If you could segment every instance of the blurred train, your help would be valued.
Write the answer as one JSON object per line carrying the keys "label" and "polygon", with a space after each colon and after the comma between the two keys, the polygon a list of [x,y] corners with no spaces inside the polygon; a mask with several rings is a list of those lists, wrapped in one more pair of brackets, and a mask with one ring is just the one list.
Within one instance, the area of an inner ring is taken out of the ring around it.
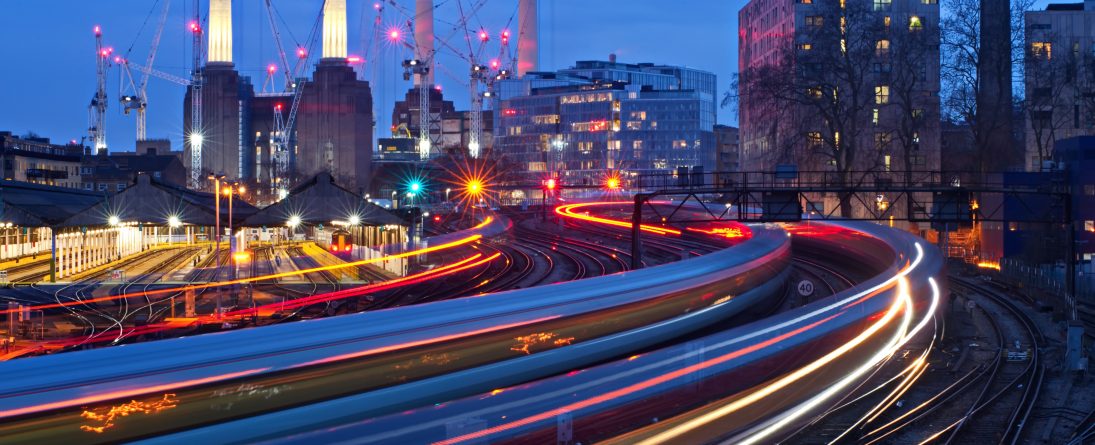
{"label": "blurred train", "polygon": [[[648,347],[684,333],[714,325],[782,293],[791,265],[790,237],[777,226],[756,226],[749,241],[714,253],[661,266],[557,284],[357,314],[229,332],[17,360],[0,364],[0,435],[5,443],[84,443],[119,442],[143,438],[173,442],[205,440],[220,444],[231,438],[302,430],[300,423],[318,418],[281,418],[279,423],[221,422],[281,414],[292,407],[332,402],[360,393],[376,398],[368,415],[382,415],[440,400],[449,400],[590,365],[621,353]],[[149,415],[130,415],[102,423],[93,420],[135,406],[168,406]],[[459,236],[493,233],[495,225],[486,222]],[[575,355],[565,352],[568,345],[592,345],[589,354]],[[477,374],[456,381],[442,377],[466,370]],[[81,372],[53,372],[79,368]],[[337,415],[329,421],[345,421]],[[231,425],[232,432],[218,429]],[[496,222],[510,228],[509,221]]]}
{"label": "blurred train", "polygon": [[[867,223],[815,224],[793,228],[796,254],[812,258],[840,258],[856,276],[868,277],[850,289],[771,317],[696,339],[584,369],[577,366],[557,376],[454,400],[437,397],[430,406],[406,406],[402,411],[379,417],[353,415],[354,407],[367,406],[382,390],[268,415],[264,420],[347,418],[344,424],[314,422],[311,431],[281,429],[282,437],[266,443],[505,443],[555,443],[561,436],[573,443],[778,443],[829,406],[824,400],[839,400],[881,361],[896,354],[909,338],[934,334],[930,323],[938,307],[944,260],[937,249],[906,233]],[[546,352],[574,357],[590,354],[597,340]],[[498,367],[486,367],[447,374],[440,380],[461,381],[480,373],[502,373]],[[223,424],[219,433],[238,433],[242,425]],[[272,438],[261,431],[252,437]],[[405,385],[401,390],[413,390],[415,385]],[[904,292],[899,281],[908,283]]]}

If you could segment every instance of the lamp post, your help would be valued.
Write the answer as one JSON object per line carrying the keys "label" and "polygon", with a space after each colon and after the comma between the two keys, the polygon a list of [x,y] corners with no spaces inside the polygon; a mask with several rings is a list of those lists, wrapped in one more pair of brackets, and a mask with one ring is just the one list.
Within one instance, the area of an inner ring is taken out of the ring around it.
{"label": "lamp post", "polygon": [[393,190],[391,194],[391,198],[392,204],[391,203],[392,209],[398,208],[397,201],[396,201],[398,193],[398,192],[399,191]]}
{"label": "lamp post", "polygon": [[445,193],[445,199],[447,203],[449,201],[449,197],[452,190],[451,188],[446,188]]}

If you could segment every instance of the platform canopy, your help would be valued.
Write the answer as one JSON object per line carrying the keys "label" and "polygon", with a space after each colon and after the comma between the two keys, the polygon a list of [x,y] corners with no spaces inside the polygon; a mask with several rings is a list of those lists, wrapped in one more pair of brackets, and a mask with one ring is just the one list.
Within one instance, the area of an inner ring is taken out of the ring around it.
{"label": "platform canopy", "polygon": [[104,200],[106,194],[61,187],[35,184],[26,182],[5,180],[0,182],[0,224],[11,224],[15,226],[46,227],[63,226],[64,221]]}
{"label": "platform canopy", "polygon": [[[116,217],[119,222],[168,226],[174,217],[182,225],[214,226],[216,223],[214,194],[194,191],[171,183],[160,181],[144,173],[138,175],[135,184],[105,199],[101,197],[98,203],[64,221],[62,226],[99,226],[109,224],[112,217]],[[233,200],[232,219],[238,222],[254,214],[258,209],[237,197]],[[227,224],[229,212],[227,198],[221,197],[220,220],[221,224]]]}
{"label": "platform canopy", "polygon": [[291,220],[299,220],[300,224],[308,225],[329,224],[337,222],[354,223],[364,226],[407,225],[407,222],[392,213],[354,193],[335,184],[331,174],[321,173],[302,183],[290,191],[287,197],[255,213],[243,221],[241,225],[251,227],[262,227],[285,226]]}

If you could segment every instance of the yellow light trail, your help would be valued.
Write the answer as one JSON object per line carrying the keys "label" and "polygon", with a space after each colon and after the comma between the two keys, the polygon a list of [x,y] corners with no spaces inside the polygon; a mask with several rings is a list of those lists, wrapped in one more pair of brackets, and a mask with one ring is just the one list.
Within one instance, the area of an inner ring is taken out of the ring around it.
{"label": "yellow light trail", "polygon": [[[593,216],[574,212],[575,209],[592,206],[600,206],[619,205],[630,204],[625,201],[618,201],[616,202],[597,202],[570,204],[557,207],[555,211],[561,216],[620,227],[628,228],[632,228],[632,223],[619,220]],[[671,234],[680,235],[681,231],[670,228],[641,224],[641,230],[662,235]]]}
{"label": "yellow light trail", "polygon": [[[226,281],[213,282],[170,288],[150,290],[145,290],[137,292],[72,301],[53,303],[27,307],[20,309],[8,309],[0,310],[0,314],[9,314],[24,310],[37,310],[76,306],[91,303],[116,300],[126,298],[166,294],[237,284],[247,283],[299,275],[309,273],[333,270],[370,264],[396,259],[409,257],[451,248],[475,242],[483,238],[482,234],[475,234],[451,242],[438,245],[387,256],[313,268]],[[490,223],[494,217],[487,217],[483,222],[472,229],[478,229]]]}

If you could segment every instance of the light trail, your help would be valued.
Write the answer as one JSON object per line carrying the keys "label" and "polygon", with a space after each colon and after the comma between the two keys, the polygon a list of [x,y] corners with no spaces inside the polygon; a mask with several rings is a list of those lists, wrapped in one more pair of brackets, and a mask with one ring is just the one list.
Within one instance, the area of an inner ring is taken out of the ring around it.
{"label": "light trail", "polygon": [[[476,234],[446,243],[406,252],[376,258],[325,266],[233,280],[207,283],[153,290],[146,290],[125,294],[99,297],[71,302],[61,302],[25,307],[17,309],[8,309],[0,310],[0,315],[13,313],[28,310],[38,310],[59,308],[92,303],[117,300],[126,298],[175,293],[222,286],[247,283],[332,270],[371,264],[389,260],[404,258],[434,252],[464,245],[477,241],[484,237],[480,234]],[[494,217],[487,217],[483,222],[472,229],[478,229],[491,222]]]}
{"label": "light trail", "polygon": [[[617,206],[630,204],[629,202],[623,201],[616,201],[612,202],[595,202],[571,204],[563,205],[556,208],[555,212],[562,216],[576,219],[631,229],[633,223],[608,218],[592,216],[587,214],[579,213],[574,212],[576,209],[593,206]],[[644,224],[640,224],[640,229],[649,232],[661,235],[667,235],[669,234],[678,235],[682,234],[680,230]]]}
{"label": "light trail", "polygon": [[[642,390],[686,375],[691,372],[743,355],[758,346],[769,346],[820,324],[836,318],[838,314],[834,314],[800,328],[776,336],[758,343],[685,368],[686,372],[675,371],[595,397],[496,426],[434,443],[438,445],[448,445],[471,440],[483,439],[510,429],[517,428],[552,418],[560,414],[571,412],[600,404],[636,391]],[[666,361],[666,363],[686,359],[693,356],[720,349],[731,344],[743,342],[770,333],[777,332],[834,310],[843,311],[848,309],[880,291],[903,282],[907,286],[907,276],[920,265],[925,256],[923,248],[919,243],[915,243],[916,256],[892,276],[884,281],[860,292],[790,320],[735,338]],[[931,317],[926,317],[916,327],[911,334],[903,335],[907,330],[898,332],[894,342],[904,343],[922,329]],[[881,320],[891,321],[896,315],[894,309],[901,309],[903,300],[897,299]],[[929,279],[934,292],[931,313],[934,313],[938,303],[938,288],[933,279]],[[875,322],[872,333],[882,328],[886,323]],[[869,370],[871,366],[865,366],[863,372]],[[909,305],[911,309],[911,296]]]}
{"label": "light trail", "polygon": [[[186,328],[198,324],[224,321],[236,317],[240,318],[260,313],[264,309],[279,310],[292,309],[339,299],[350,298],[364,293],[382,291],[402,286],[415,284],[455,273],[485,264],[499,257],[500,252],[482,259],[483,254],[479,253],[462,260],[409,276],[344,290],[309,296],[282,303],[276,303],[226,312],[223,317],[207,316],[198,317],[186,323],[167,322],[140,326],[131,329],[125,336],[143,335],[170,330]],[[86,343],[98,343],[112,340],[107,338],[79,336],[69,339],[54,340],[43,344],[42,348],[51,349],[61,348]]]}

